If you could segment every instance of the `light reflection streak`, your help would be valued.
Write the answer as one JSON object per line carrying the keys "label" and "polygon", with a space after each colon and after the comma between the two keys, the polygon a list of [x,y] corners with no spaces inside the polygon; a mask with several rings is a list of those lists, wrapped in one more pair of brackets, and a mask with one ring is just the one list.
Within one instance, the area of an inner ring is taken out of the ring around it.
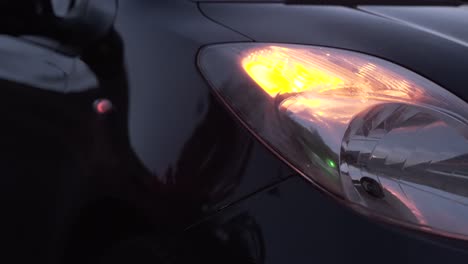
{"label": "light reflection streak", "polygon": [[385,185],[385,189],[389,192],[405,205],[412,213],[419,223],[419,224],[424,225],[428,225],[428,223],[423,214],[412,200],[408,199],[404,193],[399,192],[389,185]]}

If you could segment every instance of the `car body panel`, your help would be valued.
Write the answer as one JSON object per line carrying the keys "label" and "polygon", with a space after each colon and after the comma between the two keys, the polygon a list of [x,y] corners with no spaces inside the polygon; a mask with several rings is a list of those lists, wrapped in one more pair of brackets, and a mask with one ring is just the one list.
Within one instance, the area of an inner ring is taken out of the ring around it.
{"label": "car body panel", "polygon": [[387,18],[392,19],[398,22],[405,23],[409,26],[441,37],[464,46],[468,46],[468,31],[466,30],[468,27],[468,6],[452,7],[446,7],[442,6],[436,7],[396,7],[388,6],[384,7],[372,6],[362,6],[358,8],[360,9]]}
{"label": "car body panel", "polygon": [[[244,130],[212,95],[210,88],[197,69],[196,58],[199,48],[213,43],[240,42],[251,40],[209,20],[200,13],[197,4],[183,1],[140,1],[136,2],[122,2],[114,27],[122,39],[126,73],[128,77],[128,120],[129,142],[134,152],[145,168],[151,175],[151,179],[144,180],[154,191],[169,194],[182,205],[197,201],[205,204],[201,205],[206,211],[216,210],[259,189],[281,180],[291,174],[291,170],[281,163],[276,162],[276,157],[267,151]],[[140,15],[146,19],[136,21],[134,18]],[[264,175],[257,178],[253,175]]]}
{"label": "car body panel", "polygon": [[[187,231],[188,253],[201,259],[209,259],[211,263],[224,262],[224,256],[228,256],[228,263],[266,263],[270,264],[291,263],[299,264],[312,263],[383,263],[387,264],[398,263],[466,263],[468,251],[442,240],[424,237],[406,231],[402,232],[377,223],[357,215],[350,210],[344,208],[331,199],[317,192],[303,178],[295,177],[262,192],[250,199],[239,203],[212,217],[204,223]],[[217,245],[219,254],[202,245]]]}
{"label": "car body panel", "polygon": [[[7,244],[2,257],[20,263],[35,261],[47,263],[154,263],[170,255],[175,262],[229,263],[340,262],[351,259],[347,255],[364,253],[361,263],[408,261],[424,260],[428,263],[439,263],[444,259],[455,262],[466,258],[466,252],[454,241],[437,242],[433,239],[422,239],[420,235],[408,236],[408,231],[381,226],[350,211],[324,195],[295,173],[245,130],[215,97],[197,69],[196,56],[201,47],[219,43],[261,41],[325,45],[357,50],[389,59],[428,75],[437,73],[434,79],[461,96],[464,92],[462,82],[468,77],[462,74],[466,59],[466,48],[449,40],[373,15],[342,7],[290,7],[279,5],[200,4],[183,0],[133,0],[119,2],[113,28],[97,42],[81,42],[81,49],[59,49],[52,41],[22,36],[1,36],[0,45],[0,66],[2,128],[0,135],[2,170],[2,240]],[[95,107],[96,100],[105,98],[113,104],[111,112],[99,114]],[[398,38],[408,37],[402,44],[378,30],[396,28]],[[14,67],[31,60],[32,64],[17,72]],[[19,51],[28,56],[28,60],[13,55]],[[425,44],[425,52],[411,46]],[[314,34],[306,33],[297,25],[303,25]],[[279,22],[279,18],[287,18],[290,22]],[[427,58],[426,53],[434,53],[433,58]]]}
{"label": "car body panel", "polygon": [[[197,4],[184,1],[121,1],[112,29],[100,41],[75,49],[63,49],[46,34],[38,36],[24,35],[15,36],[5,35],[0,38],[2,98],[1,110],[3,114],[1,136],[3,181],[1,194],[3,198],[2,237],[10,246],[2,257],[24,263],[33,260],[48,263],[89,263],[96,260],[110,247],[132,237],[147,235],[156,241],[181,230],[236,201],[283,180],[291,175],[291,170],[250,136],[212,96],[210,89],[199,73],[195,62],[198,49],[207,44],[250,40],[211,21],[200,13]],[[110,100],[113,106],[112,112],[100,114],[95,110],[95,101],[102,98]],[[114,0],[106,0],[109,5],[114,5]]]}

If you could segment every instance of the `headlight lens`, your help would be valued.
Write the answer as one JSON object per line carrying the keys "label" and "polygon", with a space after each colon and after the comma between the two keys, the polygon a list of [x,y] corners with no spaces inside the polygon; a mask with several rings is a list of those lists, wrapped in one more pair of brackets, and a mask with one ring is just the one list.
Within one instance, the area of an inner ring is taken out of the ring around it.
{"label": "headlight lens", "polygon": [[209,46],[200,52],[199,63],[202,72],[219,96],[251,131],[302,175],[342,200],[358,211],[418,229],[464,239],[468,238],[468,108],[466,103],[434,83],[404,68],[378,58],[355,52],[330,48],[293,45],[280,45],[245,43]]}

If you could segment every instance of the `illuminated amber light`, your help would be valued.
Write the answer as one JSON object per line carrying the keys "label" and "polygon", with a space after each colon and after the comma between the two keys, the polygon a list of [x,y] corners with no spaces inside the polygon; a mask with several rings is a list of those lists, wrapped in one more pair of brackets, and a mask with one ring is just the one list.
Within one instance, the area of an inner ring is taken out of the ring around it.
{"label": "illuminated amber light", "polygon": [[280,93],[294,93],[306,91],[312,88],[324,90],[335,89],[343,85],[343,80],[331,74],[316,68],[311,67],[299,61],[293,61],[283,52],[273,50],[269,51],[263,50],[252,54],[243,60],[243,67],[254,80],[271,96],[275,96]]}
{"label": "illuminated amber light", "polygon": [[325,93],[334,90],[340,89],[338,95],[358,98],[362,101],[377,97],[381,99],[385,97],[408,99],[419,92],[415,87],[403,78],[394,73],[368,62],[360,61],[353,57],[345,58],[340,53],[340,57],[334,57],[331,53],[316,54],[305,50],[271,46],[267,48],[252,52],[243,58],[242,66],[252,79],[256,81],[264,91],[273,97],[279,94],[307,92]]}
{"label": "illuminated amber light", "polygon": [[423,94],[420,87],[394,72],[371,62],[343,53],[334,54],[328,49],[322,52],[316,50],[312,52],[306,49],[270,46],[257,50],[251,51],[242,58],[241,64],[250,77],[271,97],[275,97],[281,94],[286,95],[279,107],[294,115],[295,119],[301,119],[316,124],[316,129],[330,136],[330,140],[338,144],[341,139],[341,129],[340,125],[345,126],[356,114],[377,104],[388,102],[416,102]]}

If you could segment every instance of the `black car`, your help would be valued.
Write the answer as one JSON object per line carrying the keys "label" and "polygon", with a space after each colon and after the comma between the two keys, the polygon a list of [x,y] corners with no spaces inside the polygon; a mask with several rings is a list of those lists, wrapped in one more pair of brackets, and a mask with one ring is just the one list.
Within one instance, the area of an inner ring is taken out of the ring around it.
{"label": "black car", "polygon": [[361,0],[244,1],[134,0],[47,0],[17,1],[0,1],[1,22],[0,50],[1,110],[1,215],[2,263],[254,263],[468,263],[468,6],[459,0]]}

